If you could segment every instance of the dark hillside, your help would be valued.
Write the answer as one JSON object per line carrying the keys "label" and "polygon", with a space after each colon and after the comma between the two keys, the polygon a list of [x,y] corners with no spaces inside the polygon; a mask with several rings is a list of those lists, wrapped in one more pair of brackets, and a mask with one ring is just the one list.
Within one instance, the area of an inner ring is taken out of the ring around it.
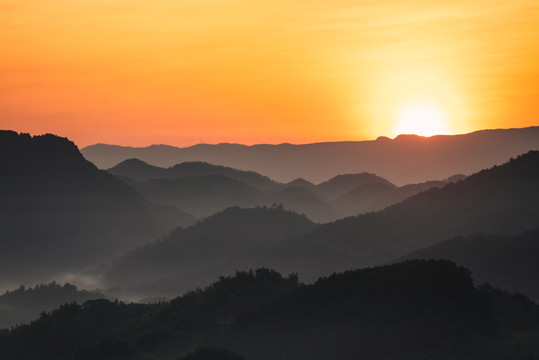
{"label": "dark hillside", "polygon": [[523,293],[535,300],[539,300],[539,247],[539,230],[535,229],[518,235],[474,235],[466,237],[456,237],[413,252],[405,256],[406,259],[426,258],[431,259],[448,259],[471,270],[477,283],[487,282],[495,286],[512,291]]}
{"label": "dark hillside", "polygon": [[206,219],[186,229],[179,229],[172,232],[161,241],[141,247],[122,256],[113,263],[108,275],[114,285],[146,285],[137,287],[142,295],[169,295],[208,283],[219,274],[229,274],[241,268],[252,268],[264,265],[264,259],[259,257],[266,249],[277,245],[289,238],[312,230],[316,225],[304,216],[285,210],[279,206],[268,208],[264,207],[244,209],[237,207],[229,208]]}
{"label": "dark hillside", "polygon": [[511,160],[505,164],[482,171],[456,183],[450,183],[441,188],[432,188],[376,213],[369,213],[336,221],[319,227],[295,242],[289,242],[288,250],[275,254],[275,259],[280,258],[284,264],[283,254],[289,257],[288,263],[295,263],[293,267],[282,268],[283,271],[312,271],[311,280],[325,273],[389,261],[412,251],[451,237],[478,233],[505,234],[517,233],[538,227],[539,214],[539,151],[533,151]]}
{"label": "dark hillside", "polygon": [[0,269],[4,277],[9,272],[11,281],[31,282],[38,281],[50,271],[58,271],[85,266],[119,253],[166,233],[175,226],[188,224],[193,221],[193,217],[174,208],[150,203],[144,197],[115,177],[97,168],[82,157],[76,146],[69,140],[52,135],[34,136],[7,131],[0,131],[0,227],[2,231],[0,242]]}
{"label": "dark hillside", "polygon": [[[283,277],[274,271],[266,269],[238,273],[231,277],[223,277],[205,289],[190,292],[167,303],[148,305],[127,304],[103,300],[89,301],[82,305],[69,304],[45,314],[31,324],[0,332],[0,353],[7,357],[23,360],[44,359],[137,359],[200,359],[194,355],[206,354],[208,359],[258,359],[309,360],[336,359],[343,360],[363,358],[374,360],[383,359],[504,360],[537,359],[539,348],[533,340],[539,337],[539,308],[524,296],[509,294],[486,285],[475,288],[468,271],[448,261],[426,261],[410,261],[389,266],[351,271],[323,278],[312,285],[299,285],[296,276]],[[227,357],[214,357],[216,353]]]}

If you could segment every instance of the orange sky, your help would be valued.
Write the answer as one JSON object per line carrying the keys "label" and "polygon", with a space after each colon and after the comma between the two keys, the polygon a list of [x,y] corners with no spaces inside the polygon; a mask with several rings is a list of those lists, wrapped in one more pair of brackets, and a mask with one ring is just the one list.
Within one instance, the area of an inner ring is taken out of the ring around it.
{"label": "orange sky", "polygon": [[138,146],[160,143],[184,146],[200,142],[277,143],[285,142],[300,143],[327,141],[374,139],[379,135],[394,136],[398,114],[408,103],[423,102],[444,110],[450,133],[462,133],[484,128],[522,127],[539,124],[539,4],[536,0],[496,2],[491,0],[437,1],[369,0],[365,1],[333,0],[269,1],[217,0],[0,0],[0,128],[37,134],[49,132],[69,137],[81,147],[98,142]]}

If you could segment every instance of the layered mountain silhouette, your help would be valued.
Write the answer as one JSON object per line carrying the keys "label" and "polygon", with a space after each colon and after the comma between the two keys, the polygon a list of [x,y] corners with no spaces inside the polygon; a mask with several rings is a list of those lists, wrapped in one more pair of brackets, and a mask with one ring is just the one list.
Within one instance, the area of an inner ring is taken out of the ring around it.
{"label": "layered mountain silhouette", "polygon": [[[370,173],[349,174],[339,175],[317,185],[300,178],[286,184],[278,183],[260,174],[199,162],[182,163],[169,168],[161,168],[147,164],[137,159],[129,159],[107,170],[153,201],[179,207],[199,217],[206,217],[232,206],[250,207],[264,205],[282,204],[285,208],[305,215],[316,222],[327,222],[364,212],[379,210],[415,194],[433,187],[445,185],[449,180],[409,185],[402,187],[397,187],[385,179]],[[385,191],[374,191],[381,187]]]}
{"label": "layered mountain silhouette", "polygon": [[[290,257],[296,263],[296,268],[277,268],[289,271],[296,269],[318,269],[313,273],[314,277],[337,270],[377,264],[401,256],[406,253],[455,236],[482,233],[502,235],[516,233],[537,228],[539,216],[539,151],[532,151],[513,159],[502,165],[481,171],[455,183],[450,183],[441,188],[432,188],[376,213],[370,213],[344,219],[320,226],[296,242],[289,242],[288,254],[298,254]],[[284,257],[276,254],[274,258],[284,264]],[[300,258],[305,260],[302,266]]]}
{"label": "layered mountain silhouette", "polygon": [[413,252],[403,257],[407,259],[425,258],[430,259],[448,259],[466,267],[471,270],[476,283],[487,282],[492,285],[511,291],[524,293],[535,300],[539,300],[539,261],[539,228],[516,235],[473,235],[465,237],[461,236],[447,240]]}
{"label": "layered mountain silhouette", "polygon": [[285,144],[275,145],[257,145],[249,146],[234,144],[220,144],[216,145],[202,144],[184,148],[161,145],[139,148],[100,144],[89,146],[81,150],[84,156],[100,168],[110,168],[127,159],[136,158],[156,166],[167,167],[187,161],[200,161],[259,172],[284,183],[300,177],[316,184],[340,174],[360,173],[367,172],[376,174],[398,185],[423,182],[435,179],[444,179],[454,174],[470,174],[503,162],[510,158],[531,150],[539,150],[539,126],[519,129],[484,130],[462,135],[442,135],[426,138],[413,135],[402,135],[392,139],[382,137],[371,141],[321,143],[298,145]]}
{"label": "layered mountain silhouette", "polygon": [[230,277],[223,276],[204,290],[192,291],[167,303],[149,305],[93,300],[80,305],[75,303],[67,304],[49,313],[44,313],[33,323],[0,332],[0,353],[7,358],[15,358],[23,360],[48,358],[61,359],[115,359],[119,360],[172,359],[292,359],[401,359],[492,360],[535,359],[539,354],[539,348],[534,340],[539,336],[539,308],[523,295],[512,295],[488,286],[474,287],[469,271],[448,261],[409,261],[389,266],[351,271],[322,278],[312,285],[301,285],[295,275],[284,277],[274,271],[263,268],[248,272],[239,272]]}
{"label": "layered mountain silhouette", "polygon": [[[245,267],[268,266],[282,271],[299,273],[306,281],[312,281],[325,274],[348,269],[379,264],[393,260],[407,253],[456,236],[483,233],[503,235],[536,228],[539,217],[539,152],[529,152],[504,164],[482,171],[456,183],[451,182],[440,188],[432,188],[378,212],[364,214],[321,225],[307,232],[297,231],[297,236],[279,237],[277,231],[271,241],[260,243],[256,240],[271,229],[259,225],[251,233],[249,224],[254,221],[245,219],[252,211],[262,219],[282,212],[283,217],[300,218],[281,209],[238,209],[226,211],[214,219],[223,218],[228,230],[203,222],[183,233],[171,234],[168,241],[140,249],[121,258],[112,269],[110,275],[120,283],[124,281],[120,274],[139,274],[134,279],[143,279],[146,274],[184,274],[189,267],[181,258],[196,259],[196,270],[192,279],[204,283],[212,274],[200,270],[214,267],[224,272],[241,265]],[[182,241],[184,234],[203,232],[204,236],[193,236],[199,240]],[[208,239],[214,239],[215,244],[204,246]],[[275,219],[264,220],[270,228]],[[219,256],[213,256],[213,249],[220,249]],[[238,251],[237,239],[244,239]],[[154,290],[165,288],[159,284]],[[169,267],[169,263],[173,264],[174,271]]]}
{"label": "layered mountain silhouette", "polygon": [[[201,151],[210,157],[150,166],[145,158],[128,159],[104,172],[85,159],[71,141],[51,135],[36,136],[0,131],[0,285],[5,289],[36,281],[49,283],[31,288],[20,287],[0,295],[0,328],[35,319],[31,323],[0,331],[0,357],[12,359],[232,359],[433,359],[506,360],[539,358],[539,309],[527,296],[538,300],[539,212],[539,151],[530,151],[509,160],[512,150],[536,147],[539,127],[427,138],[409,136],[365,142],[243,147],[229,144],[191,147],[191,154]],[[109,290],[90,292],[49,281],[84,276]],[[160,301],[146,304],[129,304],[101,299],[105,294],[130,298],[151,297]],[[497,164],[468,176],[470,169],[505,155]],[[259,173],[242,169],[258,155]],[[171,147],[153,147],[167,161]],[[233,152],[239,165],[233,169],[225,161]],[[420,179],[404,186],[398,179]],[[520,292],[513,295],[493,287]],[[389,156],[396,167],[389,170]],[[379,150],[365,155],[364,149]],[[164,297],[177,297],[168,303]]]}
{"label": "layered mountain silhouette", "polygon": [[111,174],[118,176],[131,178],[135,180],[142,181],[153,179],[174,179],[182,177],[201,177],[211,175],[220,175],[246,184],[247,185],[263,190],[270,190],[279,188],[279,184],[273,181],[269,178],[252,171],[244,171],[224,166],[214,165],[204,162],[186,162],[178,164],[168,168],[161,168],[150,165],[138,159],[129,159],[107,170]]}
{"label": "layered mountain silhouette", "polygon": [[35,136],[0,130],[0,227],[2,234],[0,241],[0,279],[35,281],[52,272],[83,267],[111,257],[166,233],[178,225],[186,226],[194,221],[194,217],[173,207],[151,203],[140,194],[107,172],[98,169],[83,157],[74,144],[69,140],[52,135]]}

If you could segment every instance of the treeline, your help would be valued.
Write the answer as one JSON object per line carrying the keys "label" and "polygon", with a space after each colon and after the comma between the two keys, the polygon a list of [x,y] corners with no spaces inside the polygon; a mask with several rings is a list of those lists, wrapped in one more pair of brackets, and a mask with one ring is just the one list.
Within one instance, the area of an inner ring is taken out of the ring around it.
{"label": "treeline", "polygon": [[83,303],[92,299],[107,298],[102,292],[98,291],[79,290],[76,286],[66,283],[62,285],[53,282],[48,284],[40,284],[30,287],[20,286],[18,289],[6,292],[0,296],[0,328],[7,328],[17,324],[26,323],[37,318],[42,311],[50,311],[65,303],[72,302]]}
{"label": "treeline", "polygon": [[467,359],[471,360],[502,359],[536,359],[539,354],[539,323],[539,308],[524,295],[512,295],[485,285],[475,288],[469,271],[448,261],[432,260],[415,260],[388,266],[346,272],[323,278],[310,286],[299,283],[296,275],[285,277],[272,270],[264,269],[238,273],[231,277],[223,277],[205,289],[192,291],[167,303],[151,304],[129,304],[104,300],[89,301],[81,305],[70,303],[40,317],[31,323],[0,332],[0,352],[8,358],[27,359],[166,359],[183,357],[187,359],[358,359]]}

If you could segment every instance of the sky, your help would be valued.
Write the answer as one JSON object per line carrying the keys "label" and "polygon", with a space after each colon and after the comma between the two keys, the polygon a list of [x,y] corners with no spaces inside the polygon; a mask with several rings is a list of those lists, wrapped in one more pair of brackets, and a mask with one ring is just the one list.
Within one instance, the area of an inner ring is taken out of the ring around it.
{"label": "sky", "polygon": [[534,0],[495,1],[479,0],[456,1],[356,0],[250,0],[0,0],[0,128],[35,134],[53,133],[70,138],[81,147],[97,143],[142,146],[157,144],[187,146],[199,143],[301,143],[373,139],[432,128],[428,135],[436,133],[458,134],[486,128],[506,128],[539,125],[539,4]]}

